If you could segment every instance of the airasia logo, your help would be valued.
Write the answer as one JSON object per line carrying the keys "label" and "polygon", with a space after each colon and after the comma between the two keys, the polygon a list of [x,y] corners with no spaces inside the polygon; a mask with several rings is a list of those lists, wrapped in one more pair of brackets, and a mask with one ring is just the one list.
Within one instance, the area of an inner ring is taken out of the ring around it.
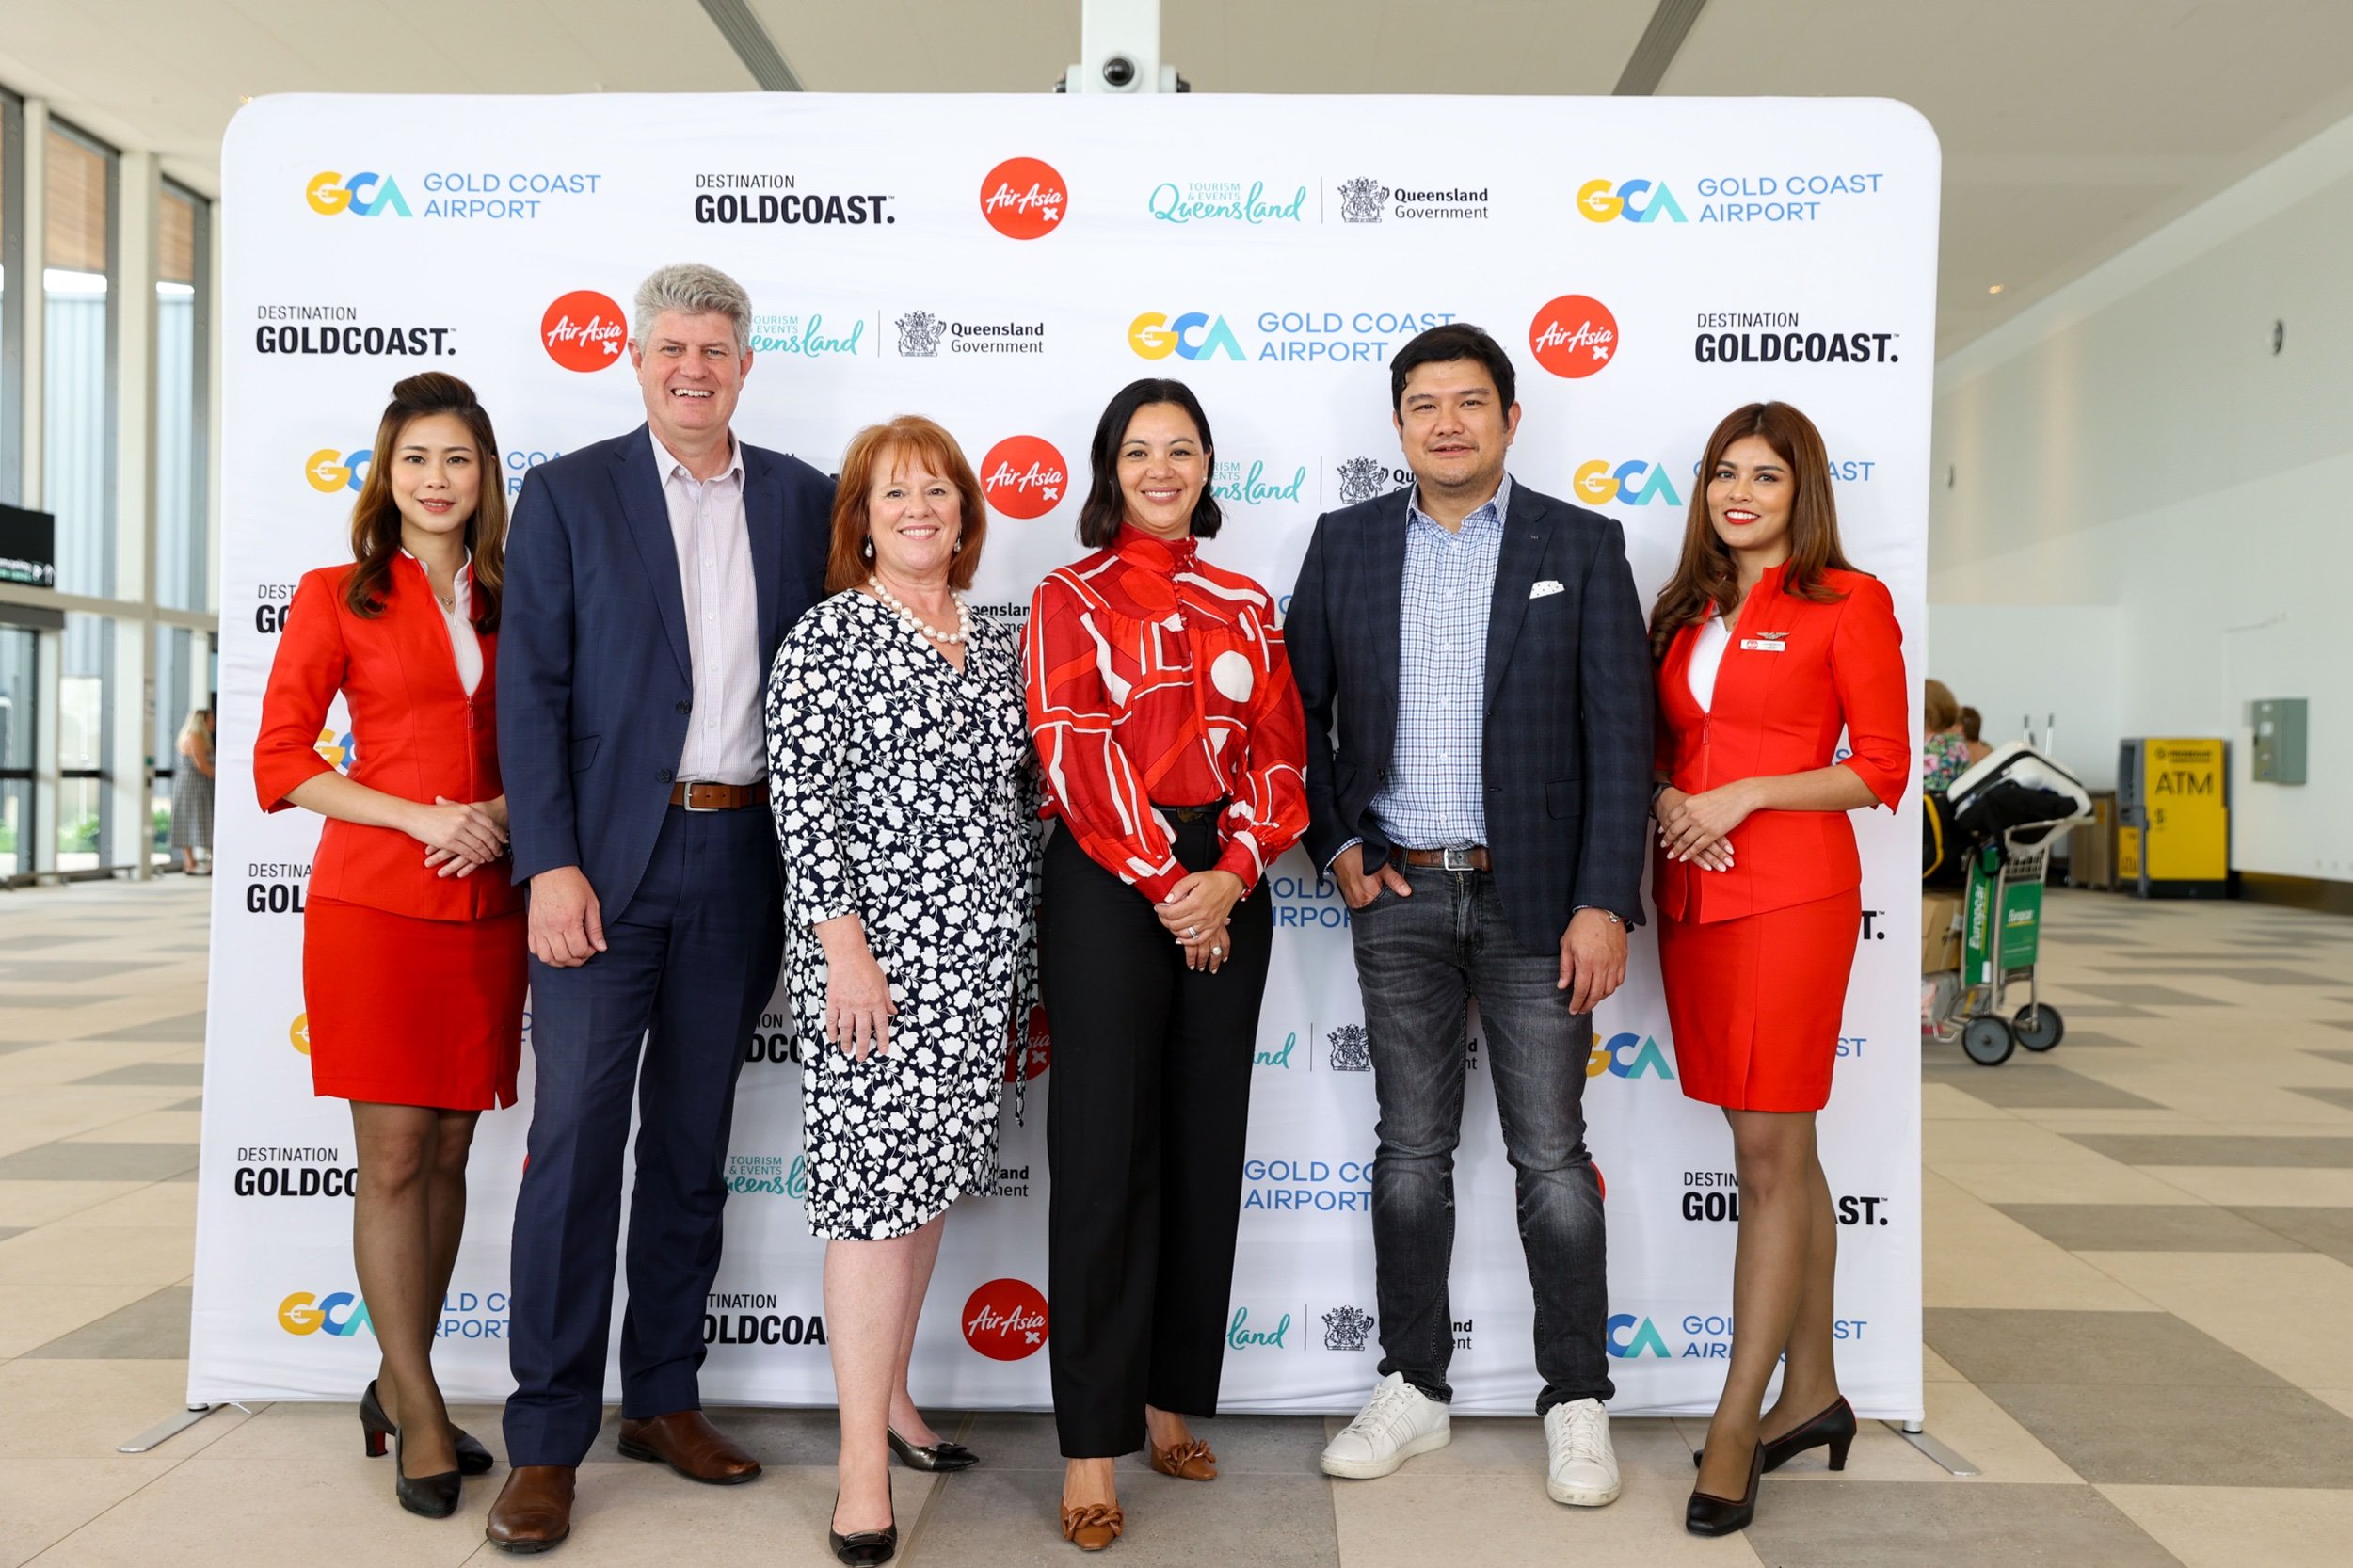
{"label": "airasia logo", "polygon": [[1588,296],[1569,295],[1551,300],[1536,313],[1529,331],[1530,347],[1539,363],[1552,374],[1568,378],[1581,378],[1597,373],[1610,361],[1618,346],[1618,326],[1608,307]]}
{"label": "airasia logo", "polygon": [[[1027,1080],[1033,1080],[1045,1073],[1050,1065],[1050,1034],[1047,1015],[1043,1007],[1032,1007],[1027,1028],[1028,1054],[1026,1073],[1021,1075]],[[1003,1078],[1004,1082],[1013,1082],[1020,1070],[1022,1043],[1018,1038],[1009,1045]]]}
{"label": "airasia logo", "polygon": [[1006,517],[1018,520],[1032,520],[1045,516],[1058,505],[1067,488],[1067,469],[1062,455],[1050,442],[1033,436],[1020,435],[1006,438],[991,447],[984,458],[981,474],[988,504]]}
{"label": "airasia logo", "polygon": [[1069,200],[1065,183],[1054,167],[1034,158],[1019,157],[1001,162],[987,173],[979,191],[984,218],[1000,233],[1017,240],[1036,240],[1059,227]]}
{"label": "airasia logo", "polygon": [[1044,1345],[1048,1332],[1048,1304],[1045,1297],[1027,1282],[1010,1277],[992,1280],[975,1289],[965,1304],[962,1320],[963,1333],[973,1351],[998,1361],[1017,1361],[1034,1353]]}
{"label": "airasia logo", "polygon": [[580,290],[566,294],[552,302],[544,312],[540,328],[543,345],[550,358],[568,370],[584,373],[597,372],[619,360],[627,341],[627,323],[622,308],[608,296],[595,290]]}

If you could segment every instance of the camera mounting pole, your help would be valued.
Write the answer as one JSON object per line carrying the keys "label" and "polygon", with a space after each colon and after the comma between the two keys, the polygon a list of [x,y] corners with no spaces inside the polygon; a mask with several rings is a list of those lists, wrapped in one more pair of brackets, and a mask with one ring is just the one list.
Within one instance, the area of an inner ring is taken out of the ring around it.
{"label": "camera mounting pole", "polygon": [[1191,88],[1173,65],[1163,65],[1160,56],[1160,0],[1080,0],[1081,57],[1054,87],[1058,92],[1125,94],[1185,92]]}

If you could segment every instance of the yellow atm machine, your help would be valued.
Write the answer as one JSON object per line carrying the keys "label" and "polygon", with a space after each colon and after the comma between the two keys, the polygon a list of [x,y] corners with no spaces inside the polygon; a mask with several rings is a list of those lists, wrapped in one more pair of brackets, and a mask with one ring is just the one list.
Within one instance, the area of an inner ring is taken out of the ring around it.
{"label": "yellow atm machine", "polygon": [[2229,889],[2228,743],[2218,738],[2135,738],[2121,742],[2118,773],[2118,883],[2143,898],[2225,897]]}

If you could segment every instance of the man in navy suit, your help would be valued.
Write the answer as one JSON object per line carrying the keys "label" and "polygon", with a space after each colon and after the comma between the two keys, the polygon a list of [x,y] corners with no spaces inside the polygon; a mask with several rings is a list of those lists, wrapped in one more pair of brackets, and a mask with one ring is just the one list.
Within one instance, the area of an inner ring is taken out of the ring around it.
{"label": "man in navy suit", "polygon": [[1452,323],[1417,336],[1391,362],[1393,419],[1415,486],[1320,518],[1283,628],[1308,723],[1309,855],[1335,878],[1349,907],[1379,1112],[1371,1198],[1383,1380],[1358,1417],[1324,1449],[1326,1473],[1369,1480],[1449,1441],[1447,1368],[1455,1345],[1447,1284],[1454,1230],[1453,1162],[1464,1104],[1466,1008],[1478,1001],[1535,1300],[1534,1329],[1551,1497],[1566,1505],[1603,1506],[1621,1490],[1604,1404],[1609,1397],[1604,1220],[1581,1112],[1593,1007],[1624,981],[1628,926],[1638,922],[1652,770],[1652,674],[1641,613],[1618,523],[1517,485],[1505,471],[1520,415],[1510,358],[1483,330]]}
{"label": "man in navy suit", "polygon": [[767,807],[761,703],[766,673],[786,630],[821,594],[834,486],[804,462],[736,440],[729,424],[751,360],[749,297],[731,278],[688,264],[658,270],[637,291],[630,347],[648,423],[531,471],[515,507],[508,544],[496,709],[517,881],[528,883],[536,1086],[526,1167],[513,1220],[510,1362],[518,1385],[504,1416],[512,1474],[488,1517],[488,1539],[509,1551],[544,1550],[568,1534],[576,1469],[600,1428],[620,1211],[622,1158],[634,1099],[640,1119],[627,1262],[629,1299],[621,1338],[621,1452],[717,1485],[754,1480],[760,1466],[701,1415],[704,1304],[720,1258],[726,1155],[737,1074],[782,957],[780,878]]}

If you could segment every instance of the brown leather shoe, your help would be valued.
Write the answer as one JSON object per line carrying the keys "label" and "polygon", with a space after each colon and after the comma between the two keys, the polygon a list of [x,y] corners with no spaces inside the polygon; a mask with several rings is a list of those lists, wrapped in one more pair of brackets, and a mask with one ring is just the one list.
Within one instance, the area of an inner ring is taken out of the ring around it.
{"label": "brown leather shoe", "polygon": [[1065,1505],[1062,1508],[1062,1529],[1064,1537],[1084,1551],[1096,1552],[1105,1549],[1124,1533],[1124,1516],[1119,1505],[1096,1503],[1075,1508]]}
{"label": "brown leather shoe", "polygon": [[570,1465],[525,1465],[513,1468],[501,1493],[489,1511],[485,1534],[491,1544],[511,1553],[537,1553],[556,1545],[568,1536],[575,1492],[576,1469]]}
{"label": "brown leather shoe", "polygon": [[643,1461],[665,1463],[681,1477],[707,1484],[730,1485],[750,1481],[761,1475],[761,1464],[716,1428],[699,1409],[675,1412],[648,1419],[623,1419],[619,1430],[618,1449],[623,1456]]}
{"label": "brown leather shoe", "polygon": [[1158,1472],[1179,1479],[1202,1481],[1212,1480],[1217,1477],[1216,1457],[1206,1441],[1191,1437],[1166,1449],[1147,1441],[1150,1467]]}

